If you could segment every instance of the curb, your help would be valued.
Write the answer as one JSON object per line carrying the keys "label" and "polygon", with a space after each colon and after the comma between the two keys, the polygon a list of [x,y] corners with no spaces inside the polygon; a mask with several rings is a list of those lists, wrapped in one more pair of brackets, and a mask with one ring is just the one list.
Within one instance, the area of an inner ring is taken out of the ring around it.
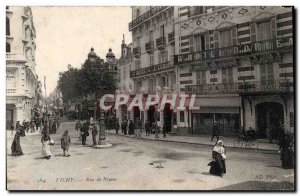
{"label": "curb", "polygon": [[[214,146],[214,144],[210,144],[196,143],[192,142],[178,141],[170,140],[154,139],[150,139],[142,137],[140,139],[144,140],[148,140],[164,142],[171,142],[176,143],[189,144],[203,146]],[[263,149],[257,148],[259,149],[253,148],[245,148],[230,146],[226,146],[226,148],[240,149],[245,150],[249,150],[264,151],[273,152],[277,152],[277,150],[269,149]],[[122,135],[120,134],[116,135],[118,134],[107,132],[105,132],[105,133],[113,135],[127,137],[131,138],[132,137]]]}

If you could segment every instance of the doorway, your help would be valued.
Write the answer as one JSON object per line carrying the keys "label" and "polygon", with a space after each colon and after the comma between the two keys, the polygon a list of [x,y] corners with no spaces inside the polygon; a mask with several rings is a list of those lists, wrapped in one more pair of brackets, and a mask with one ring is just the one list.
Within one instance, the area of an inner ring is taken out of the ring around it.
{"label": "doorway", "polygon": [[163,115],[164,121],[163,125],[167,133],[171,132],[172,130],[172,122],[173,110],[171,109],[171,105],[168,103],[166,103],[164,108],[164,112]]}
{"label": "doorway", "polygon": [[264,138],[269,136],[270,134],[270,130],[275,128],[278,127],[280,122],[284,122],[284,112],[282,104],[274,102],[264,102],[256,105],[256,121],[257,133],[260,138]]}

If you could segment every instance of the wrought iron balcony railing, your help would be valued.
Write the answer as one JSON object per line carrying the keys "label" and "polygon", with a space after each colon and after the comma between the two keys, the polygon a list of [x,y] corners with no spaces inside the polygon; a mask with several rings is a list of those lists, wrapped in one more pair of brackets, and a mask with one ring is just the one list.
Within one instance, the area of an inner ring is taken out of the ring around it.
{"label": "wrought iron balcony railing", "polygon": [[190,89],[192,93],[201,95],[218,94],[237,94],[242,93],[240,94],[247,93],[266,93],[287,92],[293,92],[293,83],[288,80],[268,80],[264,81],[243,82],[239,83],[237,82],[231,83],[209,84],[197,85],[193,85],[189,86]]}
{"label": "wrought iron balcony railing", "polygon": [[175,32],[172,32],[168,34],[168,42],[171,44],[175,43]]}
{"label": "wrought iron balcony railing", "polygon": [[180,54],[175,56],[174,60],[176,65],[187,63],[198,62],[203,62],[216,60],[229,58],[249,55],[262,53],[269,52],[274,52],[293,49],[293,37],[286,37],[282,38],[276,38],[276,39],[260,41],[247,44],[231,46],[229,47],[220,48],[209,50],[194,52],[186,54]]}
{"label": "wrought iron balcony railing", "polygon": [[169,7],[170,6],[155,6],[152,8],[151,9],[140,16],[136,18],[129,23],[129,31],[130,31],[136,26],[149,19],[153,16],[157,14],[165,9]]}
{"label": "wrought iron balcony railing", "polygon": [[166,46],[166,39],[163,35],[163,37],[157,38],[156,41],[156,45],[159,50],[164,49]]}
{"label": "wrought iron balcony railing", "polygon": [[130,72],[130,77],[136,77],[144,75],[153,73],[157,73],[161,71],[166,70],[173,68],[174,68],[174,64],[172,63],[170,62],[172,61],[168,61],[166,62],[154,65],[148,67],[135,70]]}
{"label": "wrought iron balcony railing", "polygon": [[152,53],[154,48],[154,42],[152,41],[149,42],[145,44],[145,49],[147,53]]}
{"label": "wrought iron balcony railing", "polygon": [[133,55],[136,57],[140,57],[141,53],[141,47],[136,47],[134,48],[133,49]]}

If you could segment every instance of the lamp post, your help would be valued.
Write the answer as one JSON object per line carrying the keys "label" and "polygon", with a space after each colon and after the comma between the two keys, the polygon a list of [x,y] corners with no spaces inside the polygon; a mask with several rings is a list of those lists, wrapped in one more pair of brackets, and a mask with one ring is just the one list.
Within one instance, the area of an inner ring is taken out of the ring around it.
{"label": "lamp post", "polygon": [[[100,65],[102,65],[98,68],[92,68],[92,70],[96,70],[94,71],[100,70],[100,82],[97,82],[99,86],[99,89],[97,85],[94,90],[95,94],[95,99],[94,116],[94,120],[96,120],[97,108],[98,98],[97,100],[98,95],[98,91],[100,91],[100,97],[103,93],[103,89],[106,87],[106,83],[104,82],[103,81],[103,74],[107,70],[103,69],[104,65],[103,61],[100,61]],[[100,115],[99,120],[99,134],[98,145],[94,147],[97,148],[104,148],[111,147],[112,145],[106,142],[105,130],[104,125],[104,120],[103,113],[101,110],[101,108],[99,108]],[[95,63],[98,57],[94,51],[93,47],[91,50],[91,51],[88,56],[89,59],[92,64]]]}

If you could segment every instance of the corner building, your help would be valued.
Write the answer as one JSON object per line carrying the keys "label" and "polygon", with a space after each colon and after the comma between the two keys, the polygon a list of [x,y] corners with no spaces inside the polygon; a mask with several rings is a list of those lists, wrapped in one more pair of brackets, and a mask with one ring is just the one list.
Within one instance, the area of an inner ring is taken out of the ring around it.
{"label": "corner building", "polygon": [[252,127],[261,138],[270,136],[270,130],[277,126],[282,120],[286,132],[294,133],[294,82],[293,77],[294,73],[293,48],[293,7],[268,7],[264,6],[236,7],[213,6],[207,7],[203,6],[193,7],[178,7],[178,17],[175,21],[175,52],[174,63],[178,70],[178,91],[197,94],[196,105],[200,105],[200,111],[190,111],[188,134],[198,135],[211,134],[213,121],[217,121],[221,134],[225,136],[238,135],[241,127],[247,128]]}
{"label": "corner building", "polygon": [[21,124],[23,120],[30,121],[33,114],[34,105],[37,105],[38,78],[35,72],[35,55],[36,45],[35,40],[36,34],[34,26],[32,12],[30,7],[23,7],[19,6],[11,7],[6,6],[6,129],[13,129],[16,121],[20,121]]}

